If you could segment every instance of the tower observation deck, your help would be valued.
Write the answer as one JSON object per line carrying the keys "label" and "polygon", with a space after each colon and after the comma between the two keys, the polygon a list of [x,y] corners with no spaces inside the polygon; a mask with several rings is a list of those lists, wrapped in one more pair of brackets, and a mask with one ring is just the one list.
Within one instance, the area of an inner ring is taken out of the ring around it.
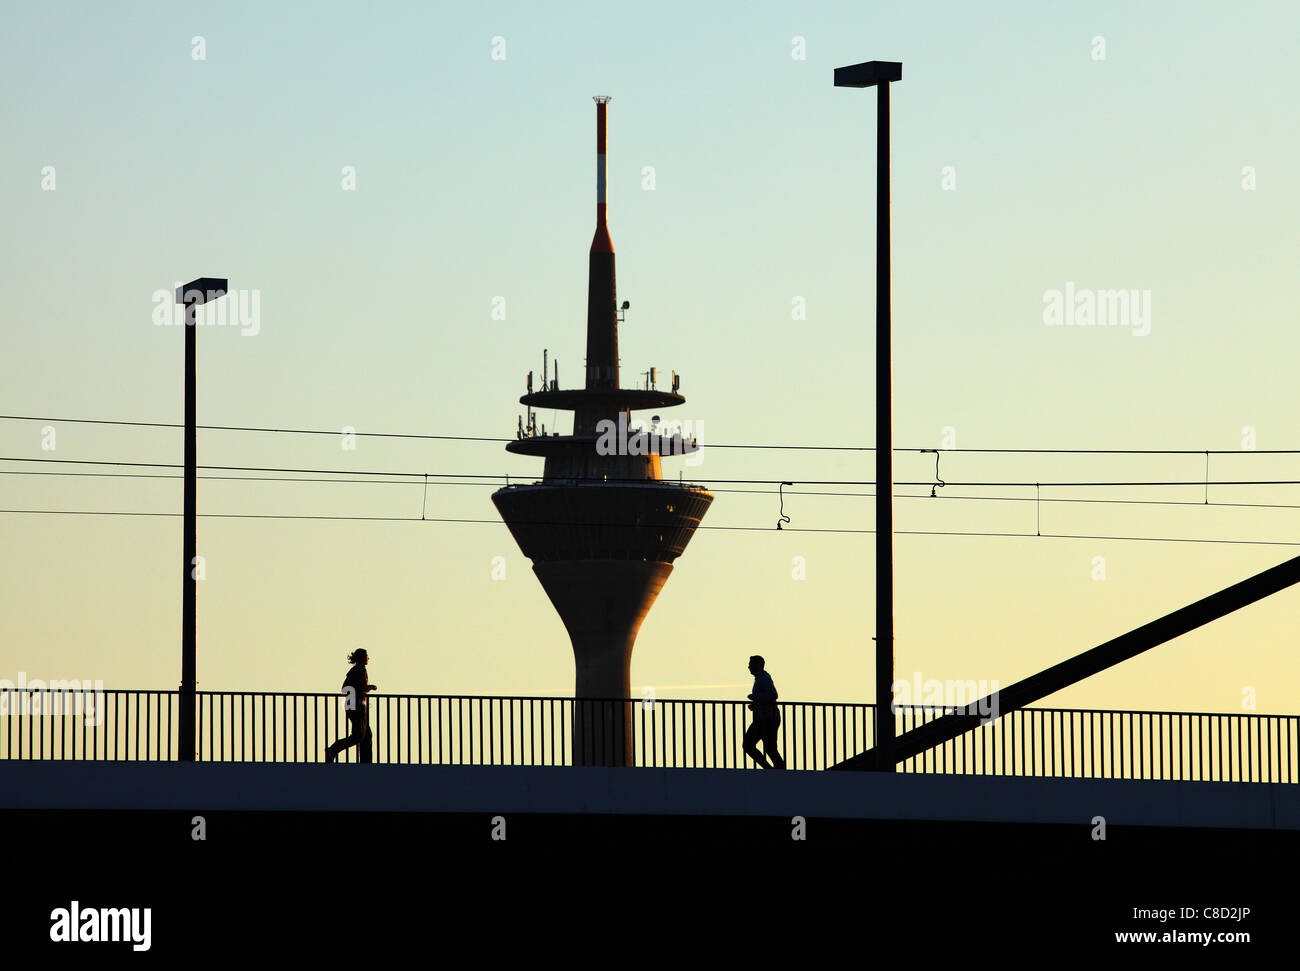
{"label": "tower observation deck", "polygon": [[541,482],[503,487],[491,497],[568,630],[576,662],[573,756],[574,764],[631,765],[630,656],[642,622],[714,498],[703,487],[663,481],[661,458],[698,451],[698,443],[675,433],[668,437],[629,428],[632,410],[672,407],[685,402],[674,374],[672,392],[656,389],[653,371],[644,389],[619,387],[618,327],[621,312],[616,297],[614,252],[606,221],[606,97],[598,96],[597,103],[597,223],[590,251],[585,386],[562,390],[543,365],[541,386],[519,399],[530,408],[568,410],[574,414],[572,435],[538,433],[531,418],[506,451],[545,459]]}

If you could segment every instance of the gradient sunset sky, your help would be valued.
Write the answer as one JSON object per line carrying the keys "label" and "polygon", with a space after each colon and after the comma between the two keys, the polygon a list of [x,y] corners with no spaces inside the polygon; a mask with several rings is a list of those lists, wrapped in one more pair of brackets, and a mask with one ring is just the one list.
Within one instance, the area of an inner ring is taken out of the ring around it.
{"label": "gradient sunset sky", "polygon": [[[872,701],[873,541],[873,527],[872,452],[713,448],[711,444],[873,446],[875,93],[832,87],[833,67],[876,58],[904,63],[893,97],[895,477],[932,482],[937,448],[1213,449],[1209,480],[1300,480],[1300,445],[1296,403],[1300,76],[1297,4],[602,3],[578,4],[21,4],[0,14],[0,197],[5,215],[0,413],[42,420],[0,420],[0,677],[101,679],[114,688],[175,688],[179,680],[181,488],[174,469],[23,463],[12,458],[180,463],[181,430],[67,423],[47,418],[181,422],[183,332],[153,323],[153,293],[208,274],[259,295],[258,333],[200,328],[198,409],[200,424],[513,438],[526,376],[548,348],[566,388],[582,375],[588,249],[594,224],[594,94],[609,94],[609,225],[617,254],[624,385],[652,366],[680,372],[687,404],[662,417],[691,421],[705,448],[698,466],[668,458],[664,472],[715,489],[706,527],[694,537],[639,634],[631,680],[666,697],[744,697],[748,654],[764,654],[783,700]],[[335,691],[352,648],[366,646],[381,690],[413,693],[569,694],[574,666],[565,629],[488,498],[499,476],[541,477],[541,461],[507,455],[502,443],[366,438],[347,452],[339,436],[200,431],[200,465],[417,473],[397,483],[199,481],[199,529],[199,688]],[[1034,501],[1034,487],[897,486],[896,528],[1026,536],[899,535],[896,540],[897,677],[1010,682],[1300,553],[1300,486],[1206,486],[1206,455],[950,454],[941,457],[946,482],[1190,481],[1189,487],[1042,487],[1042,499],[1159,499],[1175,505]],[[1297,590],[1290,590],[1048,699],[1048,705],[1235,712],[1253,688],[1259,712],[1297,711]],[[1045,326],[1044,295],[1066,288],[1150,291],[1150,328]],[[231,515],[393,517],[390,522],[226,517]],[[170,516],[41,515],[30,510],[175,513]],[[790,481],[780,533],[775,486],[726,480]],[[18,474],[33,471],[118,473],[111,477]],[[567,415],[541,414],[549,429],[568,430]]]}

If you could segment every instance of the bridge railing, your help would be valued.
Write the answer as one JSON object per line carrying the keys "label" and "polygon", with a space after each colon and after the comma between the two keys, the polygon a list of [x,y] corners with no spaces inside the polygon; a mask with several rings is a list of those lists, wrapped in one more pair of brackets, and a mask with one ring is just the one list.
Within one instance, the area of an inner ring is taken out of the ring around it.
{"label": "bridge railing", "polygon": [[[899,765],[901,772],[1171,780],[1294,783],[1300,780],[1300,715],[1027,708],[1006,714]],[[375,763],[510,765],[572,765],[575,699],[557,697],[371,694],[367,702]],[[173,760],[177,758],[179,692],[138,690],[52,691],[0,688],[0,759]],[[343,699],[337,692],[199,692],[196,697],[199,761],[324,762],[327,744],[350,734]],[[745,768],[755,766],[742,749],[751,716],[744,700],[633,699],[579,704],[618,706],[629,721],[633,765],[641,767]],[[781,701],[778,746],[790,770],[823,770],[875,745],[873,704]],[[943,715],[946,709],[923,706],[897,706],[894,725],[899,735]],[[340,761],[358,761],[357,746],[342,751]]]}

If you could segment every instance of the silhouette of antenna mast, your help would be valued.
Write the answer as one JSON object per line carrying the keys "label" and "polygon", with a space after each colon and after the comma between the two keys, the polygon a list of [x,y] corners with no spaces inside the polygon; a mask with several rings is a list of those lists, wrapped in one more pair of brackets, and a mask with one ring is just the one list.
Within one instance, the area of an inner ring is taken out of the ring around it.
{"label": "silhouette of antenna mast", "polygon": [[[575,703],[573,719],[573,760],[575,764],[633,765],[631,710],[626,700],[630,695],[630,656],[641,624],[714,498],[703,487],[663,481],[660,456],[694,453],[699,447],[679,434],[668,438],[627,433],[632,409],[671,407],[685,402],[674,377],[672,392],[655,389],[653,379],[643,388],[622,388],[619,376],[618,329],[629,303],[617,303],[615,257],[607,221],[606,172],[606,121],[609,96],[597,96],[596,226],[589,253],[585,380],[582,388],[560,389],[557,376],[549,378],[545,353],[540,391],[534,388],[531,373],[521,403],[529,409],[530,419],[506,450],[545,459],[542,482],[507,485],[491,497],[564,623],[575,656]],[[531,417],[533,408],[574,412],[572,434],[537,429]]]}

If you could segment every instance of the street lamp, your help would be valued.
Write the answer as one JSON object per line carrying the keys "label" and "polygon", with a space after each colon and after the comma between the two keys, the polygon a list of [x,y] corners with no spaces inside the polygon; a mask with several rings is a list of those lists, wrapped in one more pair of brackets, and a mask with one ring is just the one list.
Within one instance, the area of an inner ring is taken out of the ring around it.
{"label": "street lamp", "polygon": [[183,761],[194,761],[196,757],[195,707],[197,682],[196,635],[196,580],[194,573],[196,549],[196,311],[199,304],[210,302],[225,296],[228,288],[228,280],[216,278],[199,278],[177,289],[176,302],[185,306],[184,412],[185,416],[184,448],[182,657],[178,728],[178,758]]}
{"label": "street lamp", "polygon": [[876,280],[877,389],[876,402],[876,653],[875,675],[876,697],[876,770],[891,772],[895,771],[894,750],[895,727],[893,709],[894,645],[893,628],[892,403],[890,205],[890,144],[889,83],[901,80],[901,62],[871,61],[834,69],[834,83],[836,87],[878,88]]}

